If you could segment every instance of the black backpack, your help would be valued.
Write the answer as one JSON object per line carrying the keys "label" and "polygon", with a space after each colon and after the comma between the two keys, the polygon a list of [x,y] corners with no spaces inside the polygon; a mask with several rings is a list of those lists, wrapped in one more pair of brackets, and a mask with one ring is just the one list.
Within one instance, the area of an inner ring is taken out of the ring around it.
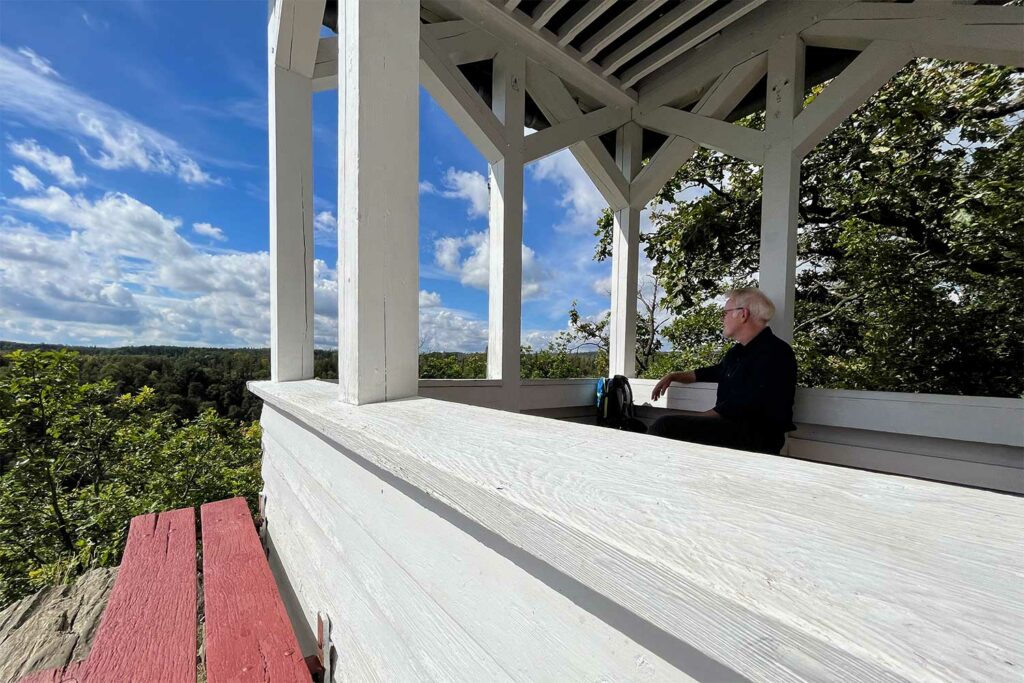
{"label": "black backpack", "polygon": [[600,379],[597,386],[597,425],[635,432],[646,432],[646,426],[636,418],[632,392],[627,378],[622,375],[616,375],[609,379]]}

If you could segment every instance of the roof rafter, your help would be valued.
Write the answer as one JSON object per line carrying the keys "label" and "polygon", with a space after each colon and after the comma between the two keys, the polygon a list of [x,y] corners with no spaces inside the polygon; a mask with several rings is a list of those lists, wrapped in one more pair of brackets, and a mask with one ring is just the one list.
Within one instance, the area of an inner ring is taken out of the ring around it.
{"label": "roof rafter", "polygon": [[616,17],[614,21],[610,22],[585,41],[581,47],[582,60],[590,61],[602,50],[616,39],[664,4],[668,0],[650,0],[646,2],[635,2],[628,8]]}
{"label": "roof rafter", "polygon": [[709,38],[733,22],[766,2],[768,0],[739,0],[730,3],[717,12],[664,46],[646,56],[636,64],[626,69],[621,77],[624,86],[630,86],[668,62]]}
{"label": "roof rafter", "polygon": [[595,65],[582,62],[579,58],[579,52],[570,46],[558,46],[556,35],[545,29],[533,30],[530,17],[518,10],[510,14],[490,0],[423,0],[426,4],[439,3],[441,7],[471,21],[490,33],[499,41],[519,47],[533,60],[541,64],[589,96],[607,105],[622,107],[636,106],[636,94],[634,90],[621,88],[616,79],[605,77]]}
{"label": "roof rafter", "polygon": [[780,10],[776,12],[753,12],[737,20],[712,39],[716,49],[711,49],[711,40],[697,49],[684,53],[647,78],[640,88],[639,104],[642,111],[648,111],[670,102],[685,104],[696,101],[700,96],[700,88],[717,75],[750,57],[766,51],[771,43],[781,34],[799,32],[818,22],[821,18],[852,4],[853,0],[795,0],[791,2],[779,2]]}
{"label": "roof rafter", "polygon": [[[760,53],[722,74],[705,92],[692,111],[699,115],[719,119],[728,115],[767,72],[767,53]],[[630,203],[635,208],[643,208],[697,149],[697,143],[687,138],[673,136],[668,139],[631,183],[630,192]]]}
{"label": "roof rafter", "polygon": [[950,60],[1024,67],[1024,6],[975,6],[933,2],[907,4],[858,3],[831,15],[800,33],[805,43],[814,46],[862,50],[871,42],[882,40],[908,44],[914,51],[915,56]]}
{"label": "roof rafter", "polygon": [[617,0],[590,0],[567,20],[560,30],[558,40],[560,46],[568,45],[577,35],[597,19],[610,7],[614,4]]}
{"label": "roof rafter", "polygon": [[665,37],[714,3],[716,0],[685,0],[679,6],[658,19],[626,43],[617,49],[601,62],[601,72],[607,76],[619,69],[623,64],[636,57],[656,42]]}
{"label": "roof rafter", "polygon": [[805,156],[838,125],[874,94],[914,57],[909,45],[879,41],[870,45],[836,77],[822,91],[794,120],[794,150],[801,157]]}
{"label": "roof rafter", "polygon": [[548,22],[569,0],[542,0],[539,5],[535,8],[533,17],[531,22],[534,29],[542,29]]}
{"label": "roof rafter", "polygon": [[[629,204],[629,184],[614,160],[596,136],[571,145],[570,150],[612,208],[622,208]],[[528,60],[527,65],[527,90],[552,125],[580,117],[582,113],[577,103],[559,78],[544,67]]]}

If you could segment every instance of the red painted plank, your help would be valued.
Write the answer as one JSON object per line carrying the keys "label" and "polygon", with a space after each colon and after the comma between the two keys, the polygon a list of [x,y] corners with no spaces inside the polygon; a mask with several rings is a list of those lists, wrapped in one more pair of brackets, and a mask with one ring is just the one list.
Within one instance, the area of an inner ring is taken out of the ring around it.
{"label": "red painted plank", "polygon": [[125,551],[113,590],[89,654],[77,676],[79,683],[143,682],[148,683],[196,683],[197,628],[196,545],[194,509],[189,508],[132,518]]}
{"label": "red painted plank", "polygon": [[78,683],[82,680],[78,676],[78,672],[85,662],[84,660],[78,660],[70,663],[63,667],[61,667],[34,672],[21,678],[17,683]]}
{"label": "red painted plank", "polygon": [[309,683],[311,679],[255,529],[252,517],[243,498],[235,498],[201,506],[205,611],[205,643],[207,679],[209,683],[289,683],[296,682]]}

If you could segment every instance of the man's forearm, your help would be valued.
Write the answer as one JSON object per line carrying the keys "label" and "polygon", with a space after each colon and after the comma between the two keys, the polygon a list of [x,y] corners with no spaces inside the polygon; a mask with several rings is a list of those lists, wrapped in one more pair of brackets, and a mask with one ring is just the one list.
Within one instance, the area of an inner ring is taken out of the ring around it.
{"label": "man's forearm", "polygon": [[672,381],[680,383],[692,383],[696,381],[696,376],[694,371],[680,371],[672,374]]}

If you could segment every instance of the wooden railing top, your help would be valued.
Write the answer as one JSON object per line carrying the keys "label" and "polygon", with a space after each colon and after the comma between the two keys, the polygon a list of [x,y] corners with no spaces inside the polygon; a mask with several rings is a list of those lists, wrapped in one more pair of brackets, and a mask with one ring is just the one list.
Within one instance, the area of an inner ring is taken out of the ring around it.
{"label": "wooden railing top", "polygon": [[303,382],[249,384],[269,407],[301,422],[353,458],[378,467],[451,508],[452,520],[472,533],[493,534],[550,568],[547,580],[611,623],[644,624],[631,635],[655,651],[676,653],[674,664],[694,676],[712,663],[739,678],[754,680],[1016,680],[1024,657],[1024,498],[793,460],[661,440],[652,437],[426,399],[415,399],[356,407],[339,403],[335,384]]}

